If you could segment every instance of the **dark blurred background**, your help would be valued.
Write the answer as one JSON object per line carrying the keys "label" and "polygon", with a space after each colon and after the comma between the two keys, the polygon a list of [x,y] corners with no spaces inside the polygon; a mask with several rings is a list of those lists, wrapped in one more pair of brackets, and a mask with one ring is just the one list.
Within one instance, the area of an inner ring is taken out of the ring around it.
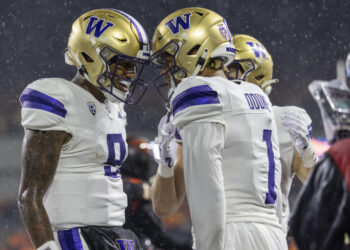
{"label": "dark blurred background", "polygon": [[[323,138],[323,129],[318,109],[308,91],[307,86],[314,79],[330,80],[336,77],[336,60],[345,58],[350,49],[350,0],[314,1],[289,0],[253,1],[234,1],[214,0],[210,1],[184,0],[122,0],[118,1],[106,0],[77,0],[71,1],[55,0],[1,0],[0,11],[0,73],[2,87],[0,91],[0,226],[0,248],[9,241],[8,234],[21,228],[21,222],[13,223],[13,218],[17,218],[16,201],[20,172],[20,153],[23,130],[20,125],[20,104],[18,100],[20,94],[27,84],[39,78],[52,77],[72,78],[76,69],[65,64],[63,54],[73,21],[86,11],[97,8],[114,8],[127,12],[139,20],[147,32],[150,39],[156,27],[165,16],[180,8],[196,6],[212,9],[225,17],[232,33],[244,33],[254,36],[264,44],[274,59],[274,77],[280,79],[280,83],[272,90],[271,101],[277,105],[297,105],[307,110],[313,120],[314,136]],[[164,105],[154,90],[150,89],[138,106],[128,106],[128,132],[142,135],[151,139],[155,136],[159,118],[165,113]],[[147,75],[151,76],[154,72],[150,69]]]}

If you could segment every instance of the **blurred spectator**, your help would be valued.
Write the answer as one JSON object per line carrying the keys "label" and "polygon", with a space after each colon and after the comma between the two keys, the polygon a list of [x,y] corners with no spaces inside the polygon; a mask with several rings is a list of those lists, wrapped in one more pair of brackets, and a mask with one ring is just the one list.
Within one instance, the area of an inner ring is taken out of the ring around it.
{"label": "blurred spectator", "polygon": [[21,231],[14,232],[8,236],[7,241],[6,241],[4,246],[0,247],[0,250],[34,250],[28,235],[25,230]]}
{"label": "blurred spectator", "polygon": [[0,232],[0,250],[34,250],[28,235],[23,227],[23,226],[18,213],[17,204],[14,202],[5,202],[2,204],[0,204],[0,219],[1,223]]}
{"label": "blurred spectator", "polygon": [[291,217],[290,224],[291,231],[300,250],[350,249],[349,239],[350,231],[350,92],[347,86],[344,82],[338,80],[334,80],[329,82],[321,81],[314,81],[309,86],[310,91],[320,108],[327,139],[332,144],[323,158],[316,166],[306,183],[301,190],[296,202],[294,210]]}

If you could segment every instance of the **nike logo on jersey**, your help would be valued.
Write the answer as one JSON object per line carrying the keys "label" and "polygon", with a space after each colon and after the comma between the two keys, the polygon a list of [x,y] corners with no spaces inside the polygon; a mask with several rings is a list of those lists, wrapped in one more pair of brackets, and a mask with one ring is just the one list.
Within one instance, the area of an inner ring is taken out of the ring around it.
{"label": "nike logo on jersey", "polygon": [[268,103],[263,95],[254,93],[247,93],[245,94],[244,94],[250,109],[255,110],[264,109],[268,109],[266,110],[270,111]]}

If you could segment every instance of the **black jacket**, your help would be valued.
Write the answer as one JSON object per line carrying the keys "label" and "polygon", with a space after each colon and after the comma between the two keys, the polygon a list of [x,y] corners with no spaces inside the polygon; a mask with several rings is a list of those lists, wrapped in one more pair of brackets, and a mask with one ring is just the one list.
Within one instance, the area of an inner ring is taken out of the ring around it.
{"label": "black jacket", "polygon": [[345,244],[345,234],[350,235],[350,153],[350,137],[336,142],[329,149],[322,160],[318,163],[300,192],[291,215],[290,224],[290,230],[298,246],[299,250],[314,250],[350,249],[348,244]]}

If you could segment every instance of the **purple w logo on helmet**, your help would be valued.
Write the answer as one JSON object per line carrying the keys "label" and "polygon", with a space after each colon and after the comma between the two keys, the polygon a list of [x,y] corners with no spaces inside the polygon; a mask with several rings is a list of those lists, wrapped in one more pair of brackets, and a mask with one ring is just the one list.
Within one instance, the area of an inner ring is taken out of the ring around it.
{"label": "purple w logo on helmet", "polygon": [[246,42],[246,44],[250,46],[254,53],[257,58],[263,57],[261,58],[265,59],[266,57],[266,50],[261,44],[252,42]]}
{"label": "purple w logo on helmet", "polygon": [[177,16],[175,22],[175,26],[173,22],[174,20],[173,18],[164,24],[169,27],[173,34],[177,34],[179,31],[181,26],[183,30],[189,29],[190,25],[190,15],[192,15],[192,13],[186,13],[188,14],[184,14],[184,16],[186,20],[184,20],[182,16]]}
{"label": "purple w logo on helmet", "polygon": [[104,19],[100,19],[96,24],[95,21],[99,18],[91,16],[88,25],[86,29],[86,34],[88,34],[88,35],[92,33],[93,30],[94,32],[94,36],[98,38],[102,33],[110,27],[114,26],[115,25],[107,21],[105,26],[102,29],[102,26],[105,21]]}

